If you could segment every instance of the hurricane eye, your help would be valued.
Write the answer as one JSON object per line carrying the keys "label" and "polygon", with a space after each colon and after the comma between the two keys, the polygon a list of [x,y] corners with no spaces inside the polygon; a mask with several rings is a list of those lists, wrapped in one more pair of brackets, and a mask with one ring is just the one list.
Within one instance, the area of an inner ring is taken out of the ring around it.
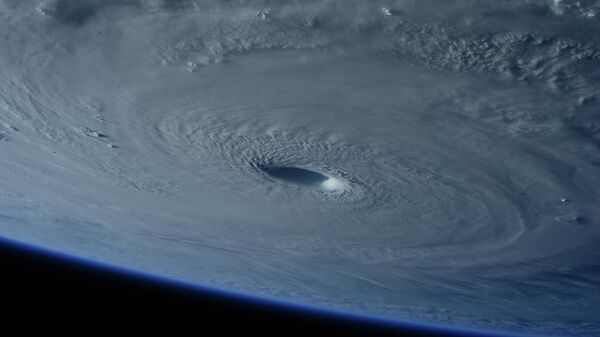
{"label": "hurricane eye", "polygon": [[276,166],[274,167],[262,167],[261,169],[271,177],[292,183],[309,186],[320,186],[328,180],[329,180],[329,177],[325,175],[318,172],[303,168],[298,167],[282,166]]}

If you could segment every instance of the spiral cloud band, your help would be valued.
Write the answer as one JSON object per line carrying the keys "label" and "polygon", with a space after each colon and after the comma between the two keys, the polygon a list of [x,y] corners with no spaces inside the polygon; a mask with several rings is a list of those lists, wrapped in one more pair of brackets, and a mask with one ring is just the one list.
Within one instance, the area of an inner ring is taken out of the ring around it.
{"label": "spiral cloud band", "polygon": [[540,334],[589,336],[600,333],[600,169],[600,22],[599,1],[386,1],[200,1],[0,0],[0,16],[0,230],[0,235],[88,258],[210,286],[294,302],[404,320]]}

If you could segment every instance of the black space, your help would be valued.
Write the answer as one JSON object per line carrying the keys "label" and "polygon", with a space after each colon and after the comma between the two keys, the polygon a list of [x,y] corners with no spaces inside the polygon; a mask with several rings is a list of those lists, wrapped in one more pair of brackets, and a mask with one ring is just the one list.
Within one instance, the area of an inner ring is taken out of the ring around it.
{"label": "black space", "polygon": [[257,302],[189,287],[172,285],[125,272],[121,272],[29,249],[24,246],[0,240],[1,299],[0,336],[21,334],[50,335],[74,334],[83,336],[93,334],[119,335],[126,334],[145,335],[218,335],[259,336],[270,335],[287,336],[294,335],[313,336],[317,335],[336,336],[457,336],[466,334],[447,331],[442,333],[438,330],[377,324],[369,320],[352,320],[346,317],[299,310],[268,303]]}

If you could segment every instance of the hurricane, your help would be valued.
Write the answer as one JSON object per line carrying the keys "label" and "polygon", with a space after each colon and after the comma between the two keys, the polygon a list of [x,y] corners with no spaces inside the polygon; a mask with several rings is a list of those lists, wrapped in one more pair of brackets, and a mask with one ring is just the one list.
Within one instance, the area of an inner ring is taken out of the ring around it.
{"label": "hurricane", "polygon": [[400,320],[529,334],[593,336],[600,333],[600,108],[600,1],[502,1],[320,0],[298,1],[244,0],[139,0],[0,0],[0,236],[107,263],[193,283],[295,303]]}

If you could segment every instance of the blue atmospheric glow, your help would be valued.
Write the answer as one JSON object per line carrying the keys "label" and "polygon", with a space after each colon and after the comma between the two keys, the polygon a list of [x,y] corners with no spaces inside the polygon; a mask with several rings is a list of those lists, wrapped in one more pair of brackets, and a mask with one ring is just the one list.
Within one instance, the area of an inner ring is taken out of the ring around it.
{"label": "blue atmospheric glow", "polygon": [[285,302],[273,299],[261,297],[204,286],[137,271],[117,266],[99,262],[31,245],[5,238],[0,238],[0,245],[11,247],[43,257],[49,257],[57,262],[69,265],[91,268],[103,273],[112,274],[121,278],[144,282],[149,282],[167,288],[173,288],[203,294],[211,294],[226,299],[232,299],[239,302],[239,304],[245,303],[254,305],[259,307],[264,306],[300,313],[310,313],[316,319],[320,318],[327,319],[340,319],[359,322],[400,329],[416,329],[423,332],[441,333],[450,335],[465,336],[497,337],[504,336],[524,336],[512,334],[492,332],[474,329],[454,328],[415,322],[408,322],[340,311]]}

